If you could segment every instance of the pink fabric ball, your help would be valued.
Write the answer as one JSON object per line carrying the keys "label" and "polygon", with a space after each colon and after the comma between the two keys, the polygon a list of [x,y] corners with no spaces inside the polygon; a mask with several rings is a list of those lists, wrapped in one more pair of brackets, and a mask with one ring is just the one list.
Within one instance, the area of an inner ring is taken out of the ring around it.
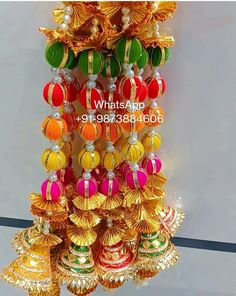
{"label": "pink fabric ball", "polygon": [[73,176],[73,172],[72,168],[68,166],[64,169],[59,170],[57,171],[57,175],[58,179],[59,179],[65,184],[63,185],[68,185],[72,180]]}
{"label": "pink fabric ball", "polygon": [[90,180],[84,180],[83,178],[79,178],[76,184],[76,189],[79,195],[86,197],[90,197],[97,193],[97,181],[93,178],[88,179]]}
{"label": "pink fabric ball", "polygon": [[145,158],[142,163],[143,168],[146,170],[149,175],[151,175],[159,173],[162,167],[162,163],[160,159],[157,157],[156,157],[152,159]]}
{"label": "pink fabric ball", "polygon": [[41,193],[43,197],[45,200],[58,201],[63,194],[64,192],[64,187],[63,183],[59,180],[51,182],[48,179],[44,181],[41,186]]}
{"label": "pink fabric ball", "polygon": [[132,171],[128,172],[125,178],[128,185],[131,189],[140,188],[142,188],[146,185],[147,181],[147,176],[146,172],[142,169],[140,169],[136,171]]}
{"label": "pink fabric ball", "polygon": [[101,182],[99,187],[99,191],[103,194],[107,196],[111,196],[117,194],[119,191],[119,182],[117,178],[116,177],[112,179],[106,178],[104,178]]}

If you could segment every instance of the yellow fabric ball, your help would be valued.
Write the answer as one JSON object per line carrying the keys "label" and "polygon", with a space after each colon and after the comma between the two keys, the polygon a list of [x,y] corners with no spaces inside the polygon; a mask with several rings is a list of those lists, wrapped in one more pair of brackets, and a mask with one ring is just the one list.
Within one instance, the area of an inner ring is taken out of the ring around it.
{"label": "yellow fabric ball", "polygon": [[61,151],[52,151],[51,149],[47,149],[43,152],[42,157],[42,162],[45,169],[50,170],[56,170],[63,169],[66,165],[66,158],[65,154]]}
{"label": "yellow fabric ball", "polygon": [[145,135],[142,140],[143,145],[146,152],[154,152],[160,148],[161,144],[161,139],[160,135],[156,135],[152,137],[148,135]]}
{"label": "yellow fabric ball", "polygon": [[113,152],[109,152],[105,151],[102,153],[102,163],[103,167],[107,170],[114,170],[119,164],[121,160],[120,156],[118,152],[119,151],[114,150]]}
{"label": "yellow fabric ball", "polygon": [[144,154],[144,148],[141,142],[139,141],[138,141],[134,144],[126,143],[122,148],[122,154],[124,158],[126,161],[137,162],[141,159]]}
{"label": "yellow fabric ball", "polygon": [[81,165],[83,169],[93,169],[97,167],[99,165],[100,161],[100,156],[98,152],[96,151],[87,151],[86,149],[82,149],[79,154],[78,157],[79,164]]}

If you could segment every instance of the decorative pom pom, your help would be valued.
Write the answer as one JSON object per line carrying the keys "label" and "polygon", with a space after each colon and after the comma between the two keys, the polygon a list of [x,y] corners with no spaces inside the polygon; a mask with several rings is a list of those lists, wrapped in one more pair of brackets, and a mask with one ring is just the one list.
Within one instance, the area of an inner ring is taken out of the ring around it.
{"label": "decorative pom pom", "polygon": [[41,186],[41,193],[44,199],[54,201],[58,201],[61,196],[63,195],[64,191],[64,187],[63,183],[59,180],[51,182],[48,179],[44,181]]}
{"label": "decorative pom pom", "polygon": [[101,124],[95,121],[90,122],[88,121],[86,122],[81,122],[78,127],[78,131],[81,137],[84,141],[94,141],[98,139],[101,135],[102,129]]}
{"label": "decorative pom pom", "polygon": [[73,113],[63,113],[61,116],[62,120],[63,118],[66,123],[67,127],[69,133],[73,132],[77,127],[78,126],[78,122],[77,117],[78,119],[78,114],[75,112],[71,112]]}
{"label": "decorative pom pom", "polygon": [[102,126],[102,135],[101,133],[102,138],[106,141],[114,142],[118,140],[121,135],[121,129],[119,123],[115,122],[109,122],[107,123],[103,123]]}
{"label": "decorative pom pom", "polygon": [[52,106],[58,107],[59,106],[63,104],[63,102],[67,100],[67,91],[66,87],[62,84],[49,82],[49,83],[46,84],[43,91],[43,96],[46,102]]}
{"label": "decorative pom pom", "polygon": [[139,40],[133,37],[131,38],[122,37],[118,42],[116,46],[115,52],[119,60],[123,63],[131,64],[137,62],[140,57],[142,53],[142,46]]}
{"label": "decorative pom pom", "polygon": [[141,86],[141,90],[139,96],[139,100],[137,101],[142,102],[147,98],[148,92],[148,88],[147,84],[143,81]]}
{"label": "decorative pom pom", "polygon": [[90,50],[84,50],[79,56],[78,62],[79,66],[79,67],[84,74],[89,75],[93,75],[98,74],[101,70],[103,66],[103,58],[100,52],[96,50],[92,49],[88,49]]}
{"label": "decorative pom pom", "polygon": [[57,141],[61,139],[67,132],[67,126],[66,121],[62,118],[57,119],[50,116],[47,116],[44,120],[42,124],[42,131],[45,137],[52,141]]}
{"label": "decorative pom pom", "polygon": [[45,169],[50,170],[57,170],[62,169],[65,167],[66,163],[66,159],[65,154],[61,151],[53,151],[49,148],[45,150],[42,155],[42,162]]}
{"label": "decorative pom pom", "polygon": [[58,179],[62,181],[63,182],[65,186],[69,184],[72,180],[73,176],[73,169],[69,166],[68,166],[64,169],[62,169],[57,171],[57,175]]}
{"label": "decorative pom pom", "polygon": [[76,191],[77,191],[79,195],[86,197],[90,197],[97,193],[98,185],[97,187],[97,182],[96,180],[92,178],[88,180],[85,180],[81,178],[79,178],[76,184]]}
{"label": "decorative pom pom", "polygon": [[149,99],[155,99],[163,95],[165,91],[166,87],[166,84],[164,79],[160,77],[158,78],[152,78],[148,80],[148,95]]}
{"label": "decorative pom pom", "polygon": [[105,78],[113,78],[119,76],[119,75],[121,72],[121,66],[119,61],[116,56],[108,53],[103,55],[104,57],[104,66],[101,73]]}
{"label": "decorative pom pom", "polygon": [[66,68],[71,67],[74,61],[74,55],[70,48],[68,48],[68,46],[61,42],[59,42],[49,43],[45,51],[45,57],[47,61],[52,67],[57,68]]}
{"label": "decorative pom pom", "polygon": [[87,151],[86,149],[82,149],[79,154],[78,157],[79,164],[81,165],[83,169],[92,169],[96,168],[99,164],[100,160],[100,156],[98,152],[96,151]]}
{"label": "decorative pom pom", "polygon": [[136,171],[132,171],[128,172],[125,178],[128,185],[131,189],[140,188],[142,188],[146,185],[147,181],[147,176],[146,172],[142,169],[140,169]]}
{"label": "decorative pom pom", "polygon": [[146,116],[148,116],[148,119],[146,124],[149,126],[157,126],[162,124],[164,120],[164,111],[161,107],[153,108],[149,107],[151,106],[147,106],[143,111]]}
{"label": "decorative pom pom", "polygon": [[103,194],[107,196],[112,196],[118,193],[119,191],[119,182],[117,178],[110,179],[108,178],[104,178],[101,182],[99,187],[99,191]]}
{"label": "decorative pom pom", "polygon": [[123,157],[127,160],[125,161],[137,162],[141,159],[144,153],[144,148],[141,142],[139,141],[138,141],[134,144],[127,143],[122,147],[122,151]]}
{"label": "decorative pom pom", "polygon": [[81,104],[85,109],[90,110],[100,109],[102,108],[102,104],[103,98],[102,93],[99,89],[95,88],[91,88],[85,87],[80,91],[79,95],[79,99]]}
{"label": "decorative pom pom", "polygon": [[162,65],[166,63],[168,61],[169,57],[169,49],[167,48],[163,48],[158,47],[154,48],[150,48],[149,50],[149,54],[150,62],[153,67],[157,67]]}
{"label": "decorative pom pom", "polygon": [[123,114],[123,120],[121,124],[122,128],[126,131],[130,133],[133,132],[138,132],[142,130],[144,128],[145,124],[144,119],[144,115],[142,111],[139,111],[137,110],[133,112],[128,112],[128,111]]}
{"label": "decorative pom pom", "polygon": [[112,111],[119,109],[118,103],[120,103],[121,99],[121,98],[118,92],[116,91],[112,92],[108,91],[105,91],[104,94],[104,98],[106,103],[110,103],[109,104],[105,104],[104,110],[114,110]]}
{"label": "decorative pom pom", "polygon": [[160,159],[157,157],[151,159],[145,158],[142,162],[142,166],[146,171],[149,174],[147,175],[151,175],[159,173],[162,167],[162,163]]}
{"label": "decorative pom pom", "polygon": [[138,77],[134,76],[135,77],[124,77],[119,81],[118,85],[118,89],[121,96],[122,97],[125,99],[130,100],[134,100],[138,98],[140,94],[142,86],[140,79]]}
{"label": "decorative pom pom", "polygon": [[70,83],[64,83],[65,86],[67,90],[67,101],[69,102],[73,102],[77,99],[78,85],[77,86],[76,82],[72,82]]}
{"label": "decorative pom pom", "polygon": [[143,146],[146,152],[154,152],[158,150],[160,148],[161,144],[161,139],[160,135],[148,136],[150,135],[145,135],[143,139],[142,140]]}
{"label": "decorative pom pom", "polygon": [[120,161],[120,157],[119,153],[115,150],[113,152],[109,152],[105,151],[102,153],[102,158],[101,162],[105,169],[108,170],[113,170],[119,165]]}

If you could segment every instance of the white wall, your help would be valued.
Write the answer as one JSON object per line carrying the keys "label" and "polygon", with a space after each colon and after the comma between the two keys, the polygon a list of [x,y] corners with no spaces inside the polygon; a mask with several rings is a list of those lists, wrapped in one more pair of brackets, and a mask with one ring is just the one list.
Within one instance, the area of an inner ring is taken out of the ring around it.
{"label": "white wall", "polygon": [[[161,72],[167,81],[168,90],[161,103],[167,114],[165,124],[162,129],[163,144],[160,155],[163,159],[166,173],[169,178],[167,189],[169,203],[174,204],[177,198],[181,195],[187,216],[186,221],[178,236],[230,242],[235,242],[236,194],[235,195],[236,165],[235,115],[236,109],[235,97],[236,89],[235,61],[236,45],[235,39],[236,21],[235,15],[236,3],[181,2],[174,18],[165,25],[176,36],[177,44],[172,51],[171,61]],[[47,145],[39,130],[41,122],[49,110],[41,95],[43,85],[51,77],[48,66],[44,60],[45,39],[37,30],[38,26],[52,24],[50,10],[57,5],[51,2],[0,2],[0,34],[1,38],[0,55],[1,138],[0,155],[1,172],[0,177],[0,194],[1,198],[0,217],[32,218],[28,211],[29,203],[26,195],[32,191],[37,191],[45,175],[40,162],[40,155]],[[226,296],[236,295],[234,280],[236,261],[232,254],[180,248],[182,257],[179,264],[150,283],[146,291],[128,287],[121,290],[117,295],[158,295],[158,292],[165,296],[173,295],[188,296],[202,295],[207,296],[219,295]],[[0,268],[16,256],[9,244],[9,239],[15,230],[1,227]],[[0,284],[0,293],[7,296],[24,295],[22,291],[13,289],[5,284]],[[105,295],[101,290],[96,295]]]}

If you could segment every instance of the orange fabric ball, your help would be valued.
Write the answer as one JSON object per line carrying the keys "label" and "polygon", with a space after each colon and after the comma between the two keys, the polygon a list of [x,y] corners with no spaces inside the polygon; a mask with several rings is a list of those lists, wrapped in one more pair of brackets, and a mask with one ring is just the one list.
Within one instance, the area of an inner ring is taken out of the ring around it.
{"label": "orange fabric ball", "polygon": [[145,124],[144,120],[144,116],[142,112],[137,110],[133,112],[125,112],[123,115],[122,121],[121,125],[124,130],[128,132],[138,132],[144,128]]}
{"label": "orange fabric ball", "polygon": [[157,126],[162,124],[164,119],[164,111],[161,107],[153,108],[149,107],[151,106],[147,106],[144,110],[144,118],[146,125],[151,126]]}
{"label": "orange fabric ball", "polygon": [[77,128],[78,124],[78,119],[77,121],[78,114],[75,112],[71,112],[73,113],[64,113],[61,115],[61,119],[62,117],[66,122],[69,134],[70,133],[72,132]]}
{"label": "orange fabric ball", "polygon": [[102,126],[102,135],[101,133],[102,138],[106,141],[114,142],[118,140],[121,135],[121,129],[119,123],[115,122],[110,122],[108,123],[103,123]]}
{"label": "orange fabric ball", "polygon": [[46,138],[50,139],[48,140],[56,141],[60,140],[68,131],[66,121],[62,118],[57,119],[50,116],[49,116],[45,118],[42,124],[42,131]]}
{"label": "orange fabric ball", "polygon": [[91,122],[81,122],[78,127],[78,131],[81,137],[84,141],[93,141],[97,140],[100,137],[102,130],[101,124],[95,121]]}

